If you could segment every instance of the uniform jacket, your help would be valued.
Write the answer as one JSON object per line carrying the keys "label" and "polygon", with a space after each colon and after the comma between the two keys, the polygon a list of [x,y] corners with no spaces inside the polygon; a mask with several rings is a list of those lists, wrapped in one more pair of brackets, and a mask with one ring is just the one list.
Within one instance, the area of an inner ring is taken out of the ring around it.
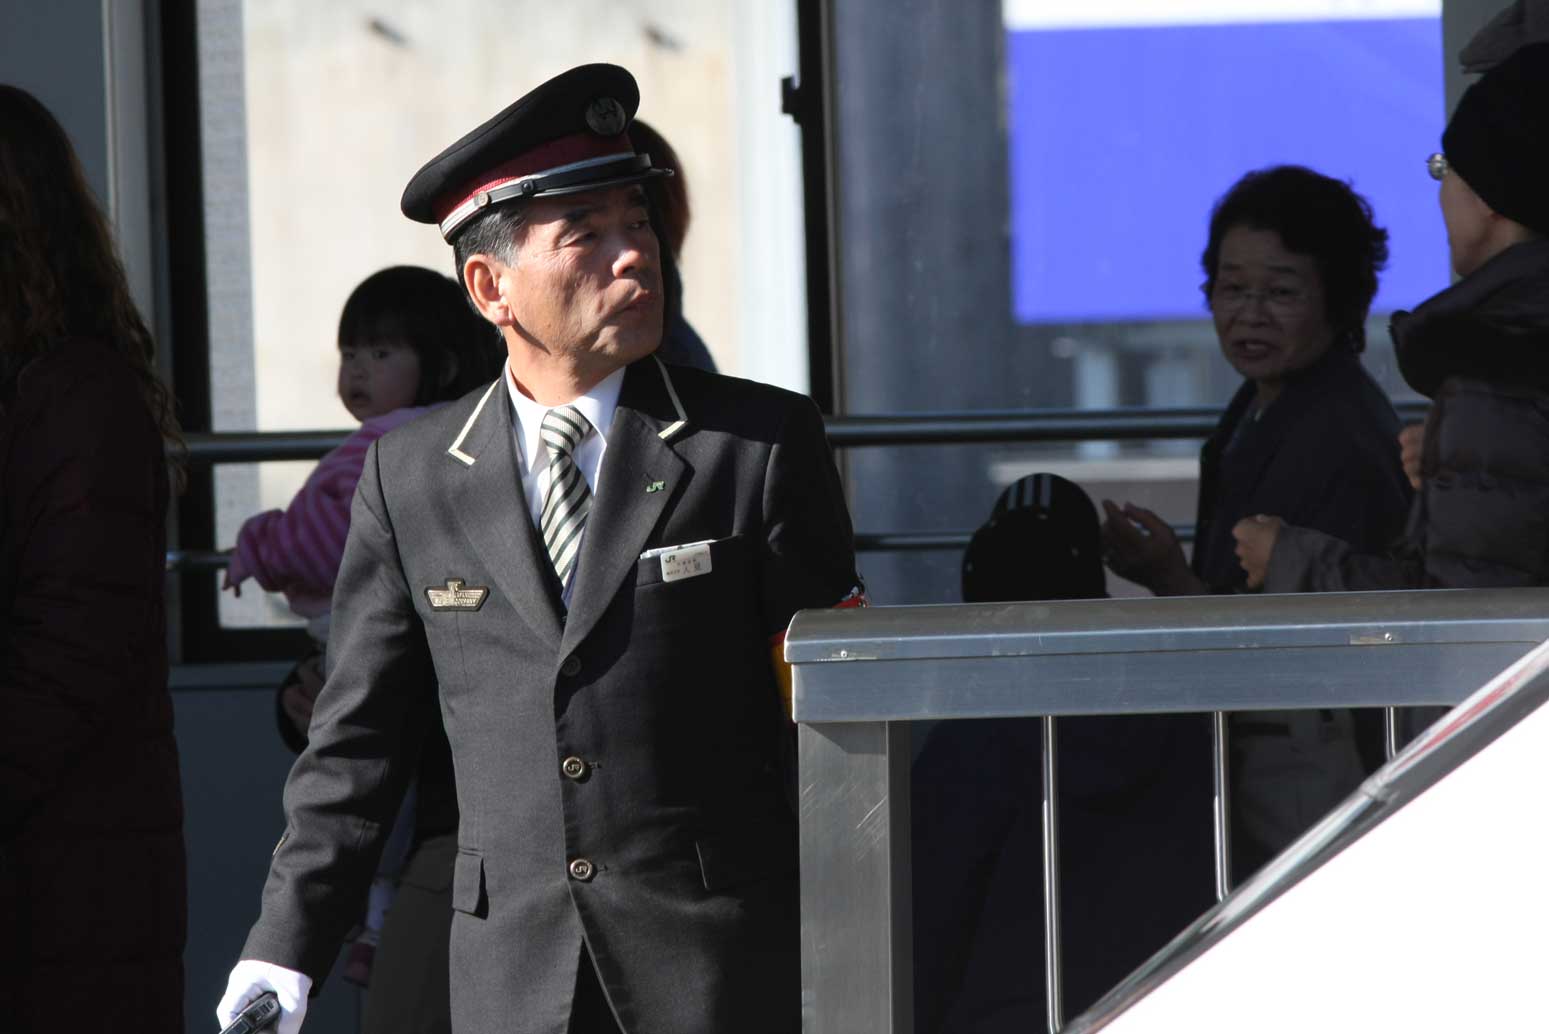
{"label": "uniform jacket", "polygon": [[1412,388],[1434,399],[1422,445],[1422,490],[1415,500],[1401,541],[1387,550],[1323,529],[1283,527],[1272,554],[1266,579],[1266,591],[1503,587],[1549,584],[1549,241],[1535,241],[1508,248],[1469,276],[1408,313],[1396,314],[1391,327],[1401,370]]}
{"label": "uniform jacket", "polygon": [[[319,698],[309,742],[286,787],[287,832],[274,857],[261,915],[243,954],[323,976],[359,904],[406,779],[432,682],[454,754],[461,822],[453,891],[452,992],[455,1029],[563,1034],[584,942],[625,1034],[797,1031],[800,1024],[795,826],[781,778],[785,734],[768,646],[798,608],[833,605],[855,585],[851,529],[819,414],[808,400],[771,387],[659,364],[654,358],[634,364],[626,374],[589,516],[568,615],[522,496],[509,405],[499,382],[385,437],[373,446],[360,481],[336,594],[327,683]],[[710,541],[710,571],[667,582],[651,549]],[[429,593],[457,581],[466,590],[461,609],[436,609]]]}
{"label": "uniform jacket", "polygon": [[118,1030],[175,1033],[182,1028],[182,953],[187,925],[180,783],[165,651],[165,519],[169,494],[162,439],[136,388],[135,374],[118,354],[94,341],[76,340],[54,345],[0,388],[0,1030],[21,1032],[58,1030],[81,1000],[111,1003]]}

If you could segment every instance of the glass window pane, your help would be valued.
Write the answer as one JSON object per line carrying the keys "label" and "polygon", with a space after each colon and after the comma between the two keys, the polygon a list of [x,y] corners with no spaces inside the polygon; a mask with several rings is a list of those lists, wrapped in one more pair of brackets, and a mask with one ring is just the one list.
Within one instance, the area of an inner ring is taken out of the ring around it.
{"label": "glass window pane", "polygon": [[[1388,313],[1426,298],[1448,282],[1446,238],[1423,160],[1436,147],[1445,114],[1440,0],[1190,0],[1182,3],[1100,0],[1073,6],[1021,0],[985,5],[944,5],[918,0],[856,0],[835,7],[835,154],[843,409],[853,413],[1015,409],[1221,406],[1242,381],[1222,358],[1204,304],[1200,263],[1211,205],[1243,172],[1279,163],[1303,164],[1354,184],[1390,232],[1392,257],[1369,322],[1366,365],[1395,399],[1414,398],[1397,375],[1386,330]],[[862,531],[966,531],[985,521],[999,490],[1022,475],[1045,469],[1075,479],[1095,498],[1133,499],[1176,524],[1193,524],[1197,442],[1159,442],[857,450],[847,461],[856,491],[856,524]],[[865,558],[875,597],[886,603],[957,599],[955,555],[885,554]],[[1135,591],[1111,579],[1112,592]]]}

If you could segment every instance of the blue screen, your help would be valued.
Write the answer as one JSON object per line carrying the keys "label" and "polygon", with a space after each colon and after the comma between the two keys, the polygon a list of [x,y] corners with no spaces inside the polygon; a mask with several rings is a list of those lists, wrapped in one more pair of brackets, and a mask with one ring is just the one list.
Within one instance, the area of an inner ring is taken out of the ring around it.
{"label": "blue screen", "polygon": [[1388,20],[1011,31],[1007,41],[1014,304],[1021,323],[1117,322],[1203,318],[1201,257],[1211,205],[1243,172],[1273,164],[1298,163],[1351,183],[1373,204],[1378,224],[1389,229],[1391,256],[1374,308],[1379,313],[1412,306],[1448,284],[1446,235],[1423,159],[1438,148],[1445,115],[1440,19],[1402,18]]}

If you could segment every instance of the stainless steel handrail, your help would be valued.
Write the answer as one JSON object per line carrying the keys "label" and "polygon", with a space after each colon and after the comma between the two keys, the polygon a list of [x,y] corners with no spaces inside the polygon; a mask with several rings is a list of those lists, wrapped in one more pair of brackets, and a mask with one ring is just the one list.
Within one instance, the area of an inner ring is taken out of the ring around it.
{"label": "stainless steel handrail", "polygon": [[192,465],[236,464],[317,459],[343,444],[351,432],[347,431],[319,430],[318,431],[186,433],[184,437],[186,446],[185,457]]}
{"label": "stainless steel handrail", "polygon": [[[799,729],[804,1030],[809,1034],[864,1031],[908,1034],[912,1029],[909,827],[910,722],[973,718],[1097,714],[1175,713],[1452,704],[1549,638],[1549,589],[1521,589],[1140,599],[806,611],[796,616],[786,640],[786,657],[794,669],[793,706]],[[1046,801],[1045,851],[1057,860],[1057,813]],[[1058,1003],[1058,960],[1053,961],[1046,1001]],[[1240,903],[1252,881],[1229,900]]]}

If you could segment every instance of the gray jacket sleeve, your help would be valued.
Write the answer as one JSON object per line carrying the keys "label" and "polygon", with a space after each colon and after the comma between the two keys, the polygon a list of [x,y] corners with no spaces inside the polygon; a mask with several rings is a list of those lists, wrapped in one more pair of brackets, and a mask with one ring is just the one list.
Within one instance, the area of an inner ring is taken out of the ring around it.
{"label": "gray jacket sleeve", "polygon": [[1269,561],[1263,591],[1267,593],[1385,590],[1418,587],[1422,571],[1418,557],[1402,553],[1384,555],[1359,553],[1349,543],[1315,530],[1286,525],[1281,528]]}
{"label": "gray jacket sleeve", "polygon": [[335,591],[326,680],[317,700],[306,750],[298,757],[284,788],[286,830],[272,858],[260,916],[240,956],[270,962],[307,973],[317,987],[330,968],[346,931],[359,914],[383,845],[415,765],[421,737],[412,733],[434,702],[434,682],[423,628],[406,582],[380,482],[377,444],[372,444],[354,500],[348,538]]}

